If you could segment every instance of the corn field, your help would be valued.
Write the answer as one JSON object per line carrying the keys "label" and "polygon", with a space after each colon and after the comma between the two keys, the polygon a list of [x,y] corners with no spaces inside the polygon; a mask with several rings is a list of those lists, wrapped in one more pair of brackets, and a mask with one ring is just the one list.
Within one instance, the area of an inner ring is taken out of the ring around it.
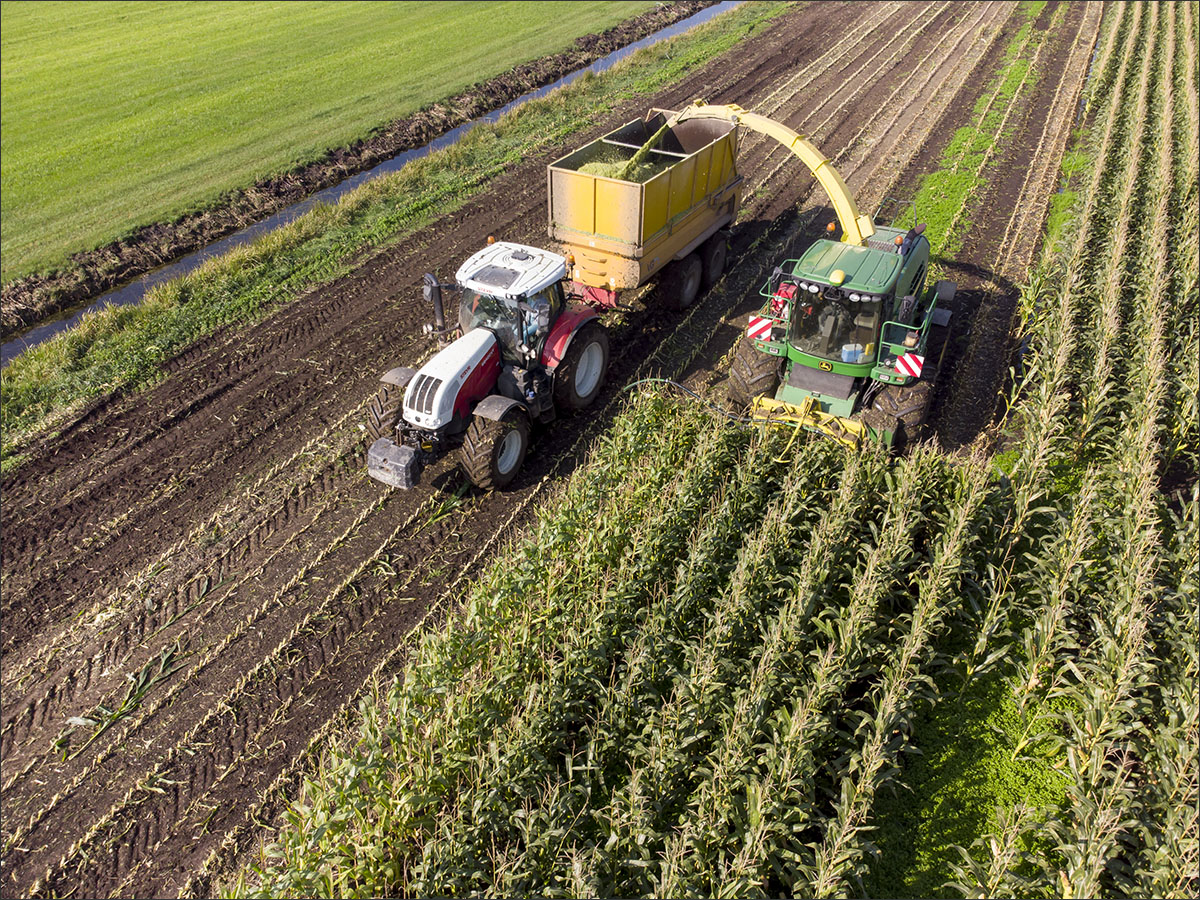
{"label": "corn field", "polygon": [[462,595],[460,608],[413,649],[404,674],[362,706],[358,739],[332,747],[258,869],[230,888],[243,895],[863,896],[889,862],[887,797],[922,796],[910,769],[928,722],[955,718],[958,703],[984,686],[1012,713],[995,743],[1010,765],[1037,768],[1047,789],[1027,796],[998,795],[975,815],[972,836],[948,847],[936,881],[944,895],[1187,897],[1200,890],[1198,648],[1200,423],[1197,21],[1191,4],[1114,4],[1105,15],[1076,150],[1091,161],[1070,175],[1037,264],[1022,292],[1019,357],[1006,418],[992,443],[952,456],[926,444],[895,460],[875,448],[852,452],[803,432],[759,432],[653,388],[638,393],[536,522]]}

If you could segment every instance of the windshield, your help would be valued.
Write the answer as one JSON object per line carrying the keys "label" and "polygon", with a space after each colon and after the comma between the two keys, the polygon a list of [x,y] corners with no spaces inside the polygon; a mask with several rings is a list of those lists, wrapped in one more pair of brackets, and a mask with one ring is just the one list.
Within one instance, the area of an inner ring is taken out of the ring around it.
{"label": "windshield", "polygon": [[873,361],[876,350],[875,342],[880,320],[882,302],[880,298],[850,300],[848,293],[831,286],[815,285],[817,292],[800,291],[795,299],[796,308],[793,314],[792,343],[797,350],[835,362],[864,363]]}
{"label": "windshield", "polygon": [[511,360],[521,360],[520,345],[521,316],[515,301],[507,301],[463,287],[461,292],[459,312],[459,322],[464,334],[476,328],[486,328],[492,331],[501,343],[503,356]]}

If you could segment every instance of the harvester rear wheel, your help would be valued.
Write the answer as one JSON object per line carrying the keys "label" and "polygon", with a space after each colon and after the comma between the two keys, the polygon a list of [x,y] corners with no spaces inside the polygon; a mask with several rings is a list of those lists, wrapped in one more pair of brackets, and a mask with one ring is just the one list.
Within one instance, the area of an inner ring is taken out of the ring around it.
{"label": "harvester rear wheel", "polygon": [[369,403],[367,413],[366,432],[368,436],[368,445],[382,437],[394,440],[396,427],[400,420],[405,389],[385,382]]}
{"label": "harvester rear wheel", "polygon": [[609,359],[610,345],[606,330],[599,324],[593,321],[583,325],[570,341],[565,357],[554,370],[554,398],[556,409],[560,411],[574,411],[584,409],[596,399],[604,383]]}
{"label": "harvester rear wheel", "polygon": [[883,387],[876,396],[873,403],[873,408],[893,417],[899,422],[899,432],[895,437],[892,446],[893,450],[899,451],[920,441],[924,436],[924,427],[933,391],[933,385],[927,381],[918,381],[908,386],[887,385]]}
{"label": "harvester rear wheel", "polygon": [[530,427],[528,417],[521,408],[513,408],[499,421],[473,415],[460,450],[460,463],[472,483],[484,490],[497,490],[508,486],[519,473],[528,448]]}
{"label": "harvester rear wheel", "polygon": [[701,249],[701,255],[703,267],[703,287],[709,288],[718,281],[724,272],[727,260],[728,248],[727,235],[719,231],[705,242]]}
{"label": "harvester rear wheel", "polygon": [[777,357],[761,352],[750,339],[743,334],[737,346],[729,375],[728,392],[731,402],[738,407],[748,407],[756,397],[773,394],[778,387],[780,376],[781,360]]}
{"label": "harvester rear wheel", "polygon": [[660,287],[664,305],[671,310],[680,311],[690,307],[696,299],[702,286],[703,265],[698,254],[692,253],[683,259],[672,263],[667,267]]}

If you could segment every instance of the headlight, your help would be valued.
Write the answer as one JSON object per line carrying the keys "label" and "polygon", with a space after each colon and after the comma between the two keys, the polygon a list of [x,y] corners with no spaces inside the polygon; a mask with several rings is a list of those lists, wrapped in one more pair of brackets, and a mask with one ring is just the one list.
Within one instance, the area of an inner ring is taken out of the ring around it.
{"label": "headlight", "polygon": [[800,281],[798,285],[799,290],[808,290],[808,283]]}
{"label": "headlight", "polygon": [[849,300],[852,302],[858,302],[861,300],[867,298],[861,297],[856,293],[851,293],[849,296]]}
{"label": "headlight", "polygon": [[811,293],[817,293],[819,290],[819,286],[815,284],[811,284],[807,286],[807,290]]}

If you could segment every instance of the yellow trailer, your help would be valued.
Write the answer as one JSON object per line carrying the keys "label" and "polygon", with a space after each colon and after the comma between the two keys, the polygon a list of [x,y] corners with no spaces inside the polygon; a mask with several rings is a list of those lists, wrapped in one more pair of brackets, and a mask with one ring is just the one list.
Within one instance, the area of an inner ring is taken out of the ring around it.
{"label": "yellow trailer", "polygon": [[694,300],[702,281],[712,282],[724,267],[726,243],[722,229],[732,223],[738,209],[743,180],[737,170],[737,123],[713,118],[678,121],[668,129],[649,152],[646,162],[649,175],[644,181],[629,181],[580,171],[591,162],[628,160],[677,113],[653,108],[645,119],[634,120],[547,166],[549,236],[566,246],[572,280],[592,298],[611,305],[617,292],[640,286],[674,262],[664,285],[668,306],[685,307]]}

